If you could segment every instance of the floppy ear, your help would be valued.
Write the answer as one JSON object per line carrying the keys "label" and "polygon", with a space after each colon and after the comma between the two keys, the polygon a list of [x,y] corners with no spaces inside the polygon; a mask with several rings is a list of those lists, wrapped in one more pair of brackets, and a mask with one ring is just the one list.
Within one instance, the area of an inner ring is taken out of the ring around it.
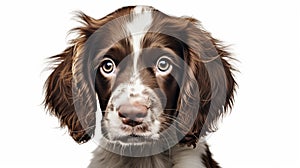
{"label": "floppy ear", "polygon": [[45,106],[50,112],[52,114],[59,118],[62,127],[67,126],[70,134],[75,141],[79,143],[83,143],[89,140],[94,133],[95,121],[96,101],[93,84],[87,78],[82,68],[78,68],[79,64],[84,62],[80,62],[85,55],[81,54],[84,47],[84,44],[87,39],[98,27],[96,20],[82,13],[78,13],[78,15],[84,25],[81,27],[73,29],[73,31],[77,31],[79,35],[77,38],[71,41],[71,46],[67,48],[64,52],[50,58],[54,60],[56,66],[51,74],[45,83],[45,98],[44,102]]}
{"label": "floppy ear", "polygon": [[[196,20],[189,18],[190,23],[186,30],[189,41],[188,39],[187,49],[185,53],[184,58],[189,67],[187,70],[185,82],[183,86],[182,97],[180,102],[181,106],[190,106],[188,113],[195,110],[195,103],[199,103],[198,113],[196,114],[184,115],[179,119],[184,121],[193,120],[194,124],[185,136],[181,141],[181,143],[189,145],[195,145],[199,137],[204,136],[211,132],[215,131],[217,128],[216,123],[221,116],[232,106],[236,83],[233,77],[232,71],[234,70],[227,60],[231,59],[230,55],[220,43],[220,42],[212,37],[209,33],[204,30]],[[186,116],[194,116],[190,119],[182,118]]]}

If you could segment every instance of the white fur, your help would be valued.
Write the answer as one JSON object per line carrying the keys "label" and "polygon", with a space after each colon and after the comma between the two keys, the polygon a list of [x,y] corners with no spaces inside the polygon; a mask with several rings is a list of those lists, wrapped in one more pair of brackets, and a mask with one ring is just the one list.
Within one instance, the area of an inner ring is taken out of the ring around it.
{"label": "white fur", "polygon": [[[101,112],[105,109],[100,109],[100,105],[101,104],[97,103],[97,110],[95,114],[96,120],[95,125],[95,129],[93,139],[94,140],[98,143],[99,143],[102,137],[101,124],[102,117],[102,113]],[[95,96],[97,100],[96,102],[99,102],[98,98],[99,97]]]}
{"label": "white fur", "polygon": [[126,26],[129,33],[132,37],[133,51],[134,57],[133,62],[134,68],[134,72],[136,72],[138,71],[137,66],[137,61],[140,53],[141,45],[140,45],[148,29],[151,24],[153,19],[152,17],[152,13],[150,8],[142,6],[138,6],[134,8],[133,13],[133,20],[126,25],[128,26]]}
{"label": "white fur", "polygon": [[130,82],[128,86],[128,90],[131,91],[128,93],[135,95],[142,95],[143,90],[145,90],[145,86],[143,85],[141,80],[138,75],[134,75],[136,76],[131,77]]}
{"label": "white fur", "polygon": [[197,142],[197,147],[194,149],[190,147],[175,147],[173,153],[174,153],[173,157],[174,165],[172,168],[205,168],[205,167],[202,162],[202,160],[200,159],[203,154],[205,154],[206,146],[205,147],[205,142],[199,142],[198,144]]}

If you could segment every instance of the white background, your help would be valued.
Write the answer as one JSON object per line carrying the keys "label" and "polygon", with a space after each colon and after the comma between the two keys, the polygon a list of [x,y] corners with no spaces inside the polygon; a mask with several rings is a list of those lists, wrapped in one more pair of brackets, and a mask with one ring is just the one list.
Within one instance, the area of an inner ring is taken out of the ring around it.
{"label": "white background", "polygon": [[296,1],[285,0],[279,1],[256,0],[248,1],[229,0],[223,1],[173,1],[169,0],[157,1],[130,1],[126,0],[112,1],[63,1],[57,0],[47,1],[23,1],[12,0],[5,3],[0,1],[0,80],[0,115],[0,167],[66,167],[81,168],[86,167],[91,156],[91,151],[97,146],[92,142],[82,145],[76,144],[68,135],[66,129],[59,129],[57,119],[46,114],[41,104],[43,99],[43,84],[49,74],[45,69],[47,65],[47,57],[60,53],[67,46],[67,42],[70,37],[66,36],[69,30],[79,25],[73,18],[72,11],[80,10],[96,18],[100,18],[122,6],[142,4],[151,5],[168,14],[179,16],[192,16],[200,20],[205,28],[215,37],[231,45],[231,50],[239,61],[233,64],[241,71],[235,75],[240,88],[237,91],[235,105],[231,114],[225,117],[218,131],[210,136],[208,140],[215,159],[225,168],[265,168],[300,167],[300,114],[300,77],[299,73],[300,59],[299,51],[300,47],[300,9]]}

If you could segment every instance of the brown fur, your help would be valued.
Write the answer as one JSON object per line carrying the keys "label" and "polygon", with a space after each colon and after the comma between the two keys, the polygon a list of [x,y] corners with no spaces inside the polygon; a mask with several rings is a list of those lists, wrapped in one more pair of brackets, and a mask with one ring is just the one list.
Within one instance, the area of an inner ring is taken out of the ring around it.
{"label": "brown fur", "polygon": [[212,159],[212,155],[209,149],[208,145],[206,145],[206,154],[203,154],[201,157],[204,165],[208,168],[221,168],[216,161]]}

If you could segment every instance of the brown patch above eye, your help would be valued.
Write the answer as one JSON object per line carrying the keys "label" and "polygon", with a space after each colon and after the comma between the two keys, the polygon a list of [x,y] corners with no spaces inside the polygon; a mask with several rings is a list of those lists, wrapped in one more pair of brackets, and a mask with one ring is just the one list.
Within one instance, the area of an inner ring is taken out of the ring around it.
{"label": "brown patch above eye", "polygon": [[127,37],[115,43],[108,51],[105,55],[104,57],[108,57],[114,60],[117,66],[119,62],[120,62],[126,57],[130,55],[132,53],[133,49],[130,43],[128,38],[130,38],[131,37]]}

